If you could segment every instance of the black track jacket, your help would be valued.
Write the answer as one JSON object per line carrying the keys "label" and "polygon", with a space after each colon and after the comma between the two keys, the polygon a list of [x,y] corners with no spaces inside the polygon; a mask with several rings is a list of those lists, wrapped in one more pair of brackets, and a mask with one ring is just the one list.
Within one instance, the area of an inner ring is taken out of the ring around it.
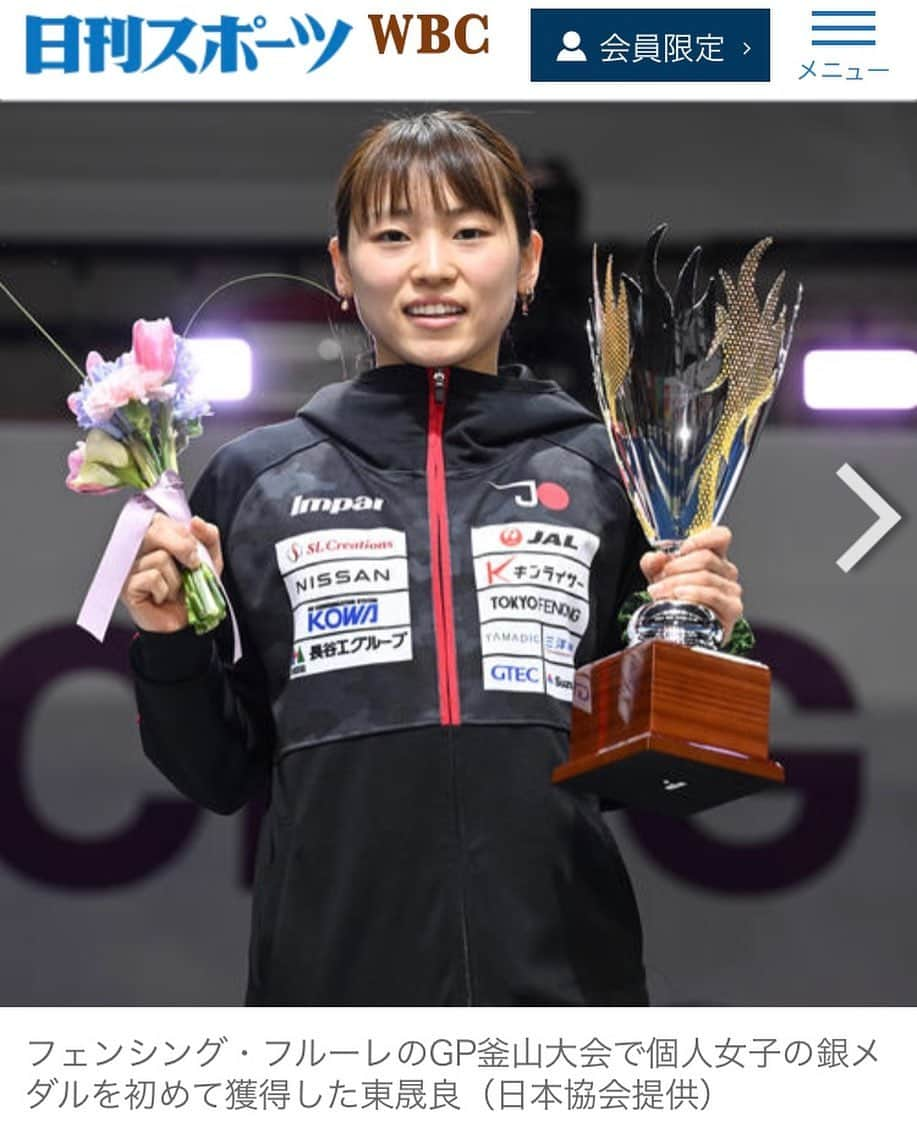
{"label": "black track jacket", "polygon": [[226,565],[224,579],[241,624],[244,658],[229,667],[224,623],[216,642],[187,630],[173,635],[139,634],[131,649],[144,752],[183,794],[218,813],[232,813],[269,783],[270,801],[257,848],[247,1003],[257,1005],[519,1005],[644,1004],[641,926],[629,879],[596,801],[551,786],[551,770],[566,758],[573,668],[618,648],[616,608],[640,581],[638,559],[645,545],[626,499],[602,425],[556,386],[515,367],[495,375],[391,365],[324,388],[290,421],[258,429],[224,446],[208,465],[191,497],[192,510],[219,526]]}

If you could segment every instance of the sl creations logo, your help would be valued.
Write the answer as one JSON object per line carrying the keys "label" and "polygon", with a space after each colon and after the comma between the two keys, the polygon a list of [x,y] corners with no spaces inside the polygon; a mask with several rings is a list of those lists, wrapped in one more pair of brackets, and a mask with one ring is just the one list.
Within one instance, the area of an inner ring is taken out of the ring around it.
{"label": "sl creations logo", "polygon": [[25,16],[26,73],[33,76],[47,73],[80,74],[141,74],[160,69],[164,75],[182,72],[193,76],[210,70],[224,74],[257,71],[265,59],[292,52],[301,58],[307,75],[323,67],[336,56],[353,29],[345,20],[307,14],[274,21],[269,29],[266,17],[258,14],[248,22],[238,15],[224,14],[213,22],[200,23],[189,17],[147,19],[133,15],[119,16],[95,15],[80,17],[73,14],[53,19],[31,13]]}

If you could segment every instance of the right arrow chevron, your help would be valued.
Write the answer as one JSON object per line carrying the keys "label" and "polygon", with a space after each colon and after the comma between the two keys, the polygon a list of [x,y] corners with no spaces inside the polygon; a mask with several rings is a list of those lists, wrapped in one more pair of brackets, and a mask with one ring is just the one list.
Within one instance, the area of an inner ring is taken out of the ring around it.
{"label": "right arrow chevron", "polygon": [[836,563],[843,572],[848,573],[903,517],[881,496],[849,464],[845,463],[837,471],[837,475],[877,516],[875,523],[865,532],[837,559]]}

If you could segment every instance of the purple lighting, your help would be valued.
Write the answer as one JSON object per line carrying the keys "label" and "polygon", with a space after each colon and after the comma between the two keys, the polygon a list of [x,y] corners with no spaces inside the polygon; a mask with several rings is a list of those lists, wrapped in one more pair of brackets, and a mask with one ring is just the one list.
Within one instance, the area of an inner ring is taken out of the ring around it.
{"label": "purple lighting", "polygon": [[251,393],[252,379],[252,361],[251,348],[245,340],[234,338],[205,338],[189,340],[189,345],[200,368],[195,379],[195,391],[198,396],[208,401],[237,401],[248,397]]}
{"label": "purple lighting", "polygon": [[803,368],[805,404],[811,409],[906,410],[917,407],[917,351],[901,349],[879,349],[843,350],[812,350],[805,356]]}

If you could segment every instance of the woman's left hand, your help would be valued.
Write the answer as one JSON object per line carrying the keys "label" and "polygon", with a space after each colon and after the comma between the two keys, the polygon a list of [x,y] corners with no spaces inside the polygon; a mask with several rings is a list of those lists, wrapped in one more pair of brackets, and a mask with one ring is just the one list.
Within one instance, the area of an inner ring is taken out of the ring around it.
{"label": "woman's left hand", "polygon": [[686,539],[676,555],[652,551],[643,555],[640,564],[653,600],[682,600],[704,605],[716,614],[724,628],[724,643],[728,642],[734,625],[743,614],[742,589],[738,582],[738,569],[726,556],[733,536],[725,526],[716,526],[693,535]]}

